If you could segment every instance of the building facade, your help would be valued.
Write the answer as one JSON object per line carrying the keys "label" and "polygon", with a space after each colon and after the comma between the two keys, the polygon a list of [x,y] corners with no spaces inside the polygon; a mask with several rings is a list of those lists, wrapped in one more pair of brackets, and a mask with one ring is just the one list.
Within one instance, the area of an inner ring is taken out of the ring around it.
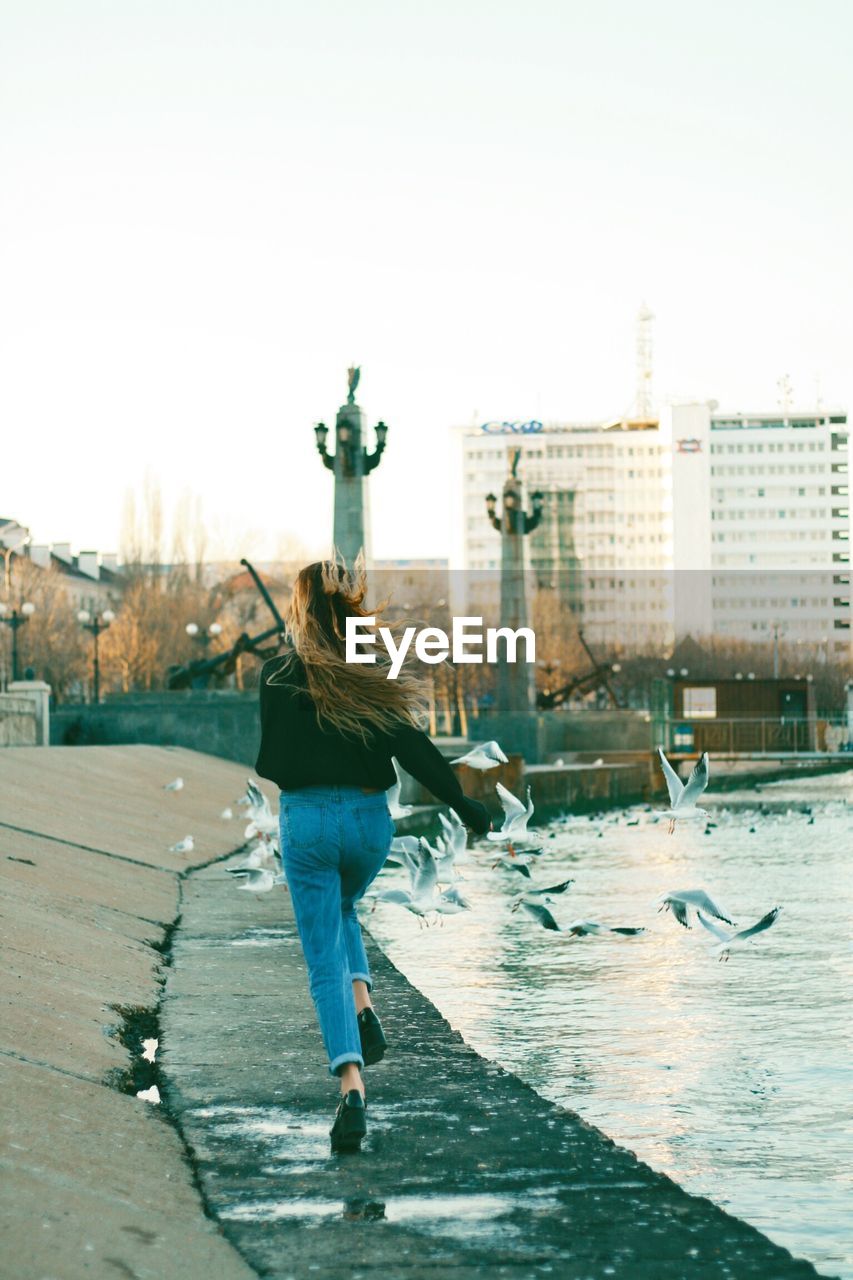
{"label": "building facade", "polygon": [[520,470],[528,488],[540,488],[545,496],[544,518],[527,549],[529,571],[537,586],[556,588],[569,603],[591,641],[660,649],[684,634],[725,634],[747,639],[781,638],[822,642],[827,658],[841,656],[850,645],[849,516],[848,483],[850,444],[845,413],[720,415],[706,403],[668,405],[657,420],[574,424],[506,423],[453,429],[459,451],[462,520],[455,560],[475,582],[499,568],[500,543],[486,516],[485,495],[500,489],[512,450],[522,449]]}

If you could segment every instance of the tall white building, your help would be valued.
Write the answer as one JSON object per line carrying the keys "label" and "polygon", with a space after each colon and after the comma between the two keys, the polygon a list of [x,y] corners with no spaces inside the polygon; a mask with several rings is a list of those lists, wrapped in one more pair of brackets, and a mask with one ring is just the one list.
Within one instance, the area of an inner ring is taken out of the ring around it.
{"label": "tall white building", "polygon": [[499,569],[499,539],[486,518],[485,494],[499,493],[514,449],[521,449],[520,472],[529,491],[539,488],[545,494],[545,518],[525,550],[536,581],[567,590],[590,639],[658,647],[689,631],[699,635],[714,632],[759,639],[772,632],[792,640],[818,637],[834,656],[850,645],[848,468],[850,453],[846,414],[720,415],[704,403],[667,406],[658,421],[573,424],[488,424],[454,430],[460,456],[462,520],[454,564],[473,572]]}
{"label": "tall white building", "polygon": [[671,409],[674,569],[708,565],[710,569],[710,589],[703,592],[706,611],[702,621],[711,621],[716,633],[758,639],[775,635],[790,644],[801,643],[816,651],[821,659],[838,658],[850,650],[850,591],[849,432],[845,413],[717,414],[702,406],[676,406]]}

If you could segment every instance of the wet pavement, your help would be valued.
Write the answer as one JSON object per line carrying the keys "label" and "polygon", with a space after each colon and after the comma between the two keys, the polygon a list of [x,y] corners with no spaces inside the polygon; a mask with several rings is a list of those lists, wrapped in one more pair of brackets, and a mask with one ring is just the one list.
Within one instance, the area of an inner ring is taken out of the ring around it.
{"label": "wet pavement", "polygon": [[437,1011],[371,944],[377,1003],[391,1047],[384,1062],[367,1070],[369,1134],[360,1155],[333,1157],[327,1141],[337,1090],[327,1073],[286,891],[257,895],[238,890],[220,865],[197,870],[184,881],[183,907],[161,1012],[161,1056],[165,1103],[182,1130],[208,1210],[256,1274],[278,1280],[447,1277],[554,1277],[577,1280],[614,1276],[636,1280],[791,1279],[817,1276],[816,1270],[702,1198],[689,1195],[569,1112],[552,1105],[513,1076],[470,1050]]}

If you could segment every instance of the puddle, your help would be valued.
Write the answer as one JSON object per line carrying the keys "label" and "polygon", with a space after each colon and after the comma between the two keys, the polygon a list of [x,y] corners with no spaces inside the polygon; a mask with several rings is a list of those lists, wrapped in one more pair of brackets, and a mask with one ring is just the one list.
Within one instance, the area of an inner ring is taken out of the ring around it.
{"label": "puddle", "polygon": [[479,1235],[494,1236],[496,1228],[502,1235],[517,1234],[519,1224],[504,1221],[515,1214],[540,1213],[559,1207],[558,1198],[546,1191],[522,1194],[480,1193],[476,1194],[396,1196],[385,1201],[374,1200],[317,1198],[289,1200],[266,1200],[231,1206],[222,1210],[220,1216],[226,1219],[248,1223],[293,1222],[309,1223],[335,1219],[350,1221],[380,1221],[421,1230],[431,1230],[438,1224],[443,1235],[458,1235],[470,1241]]}
{"label": "puddle", "polygon": [[315,1119],[281,1108],[255,1108],[221,1105],[192,1109],[187,1115],[194,1119],[208,1122],[206,1127],[213,1139],[227,1144],[255,1146],[265,1161],[276,1160],[287,1165],[289,1172],[303,1171],[316,1168],[317,1164],[329,1161],[329,1122],[326,1116]]}

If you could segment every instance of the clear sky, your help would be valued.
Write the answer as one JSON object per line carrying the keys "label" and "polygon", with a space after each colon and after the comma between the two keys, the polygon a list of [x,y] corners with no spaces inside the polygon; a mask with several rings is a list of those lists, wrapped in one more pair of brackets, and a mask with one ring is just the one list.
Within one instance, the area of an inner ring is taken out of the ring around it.
{"label": "clear sky", "polygon": [[850,403],[853,191],[851,164],[853,7],[845,0],[599,0],[595,5],[567,0],[299,0],[1,0],[0,5],[0,348],[0,513],[29,525],[35,538],[115,550],[125,490],[157,475],[169,505],[186,489],[199,495],[222,546],[270,555],[290,535],[319,550],[331,532],[331,478],[314,454],[313,421],[333,421],[352,361],[364,366],[359,396],[370,418],[390,423],[387,457],[373,479],[374,551],[382,557],[447,553],[449,426],[487,417],[570,419],[616,416],[630,404],[634,379],[634,314],[644,298],[655,312],[655,386],[659,396],[715,397],[726,409],[775,407],[779,377],[789,374],[797,404]]}

